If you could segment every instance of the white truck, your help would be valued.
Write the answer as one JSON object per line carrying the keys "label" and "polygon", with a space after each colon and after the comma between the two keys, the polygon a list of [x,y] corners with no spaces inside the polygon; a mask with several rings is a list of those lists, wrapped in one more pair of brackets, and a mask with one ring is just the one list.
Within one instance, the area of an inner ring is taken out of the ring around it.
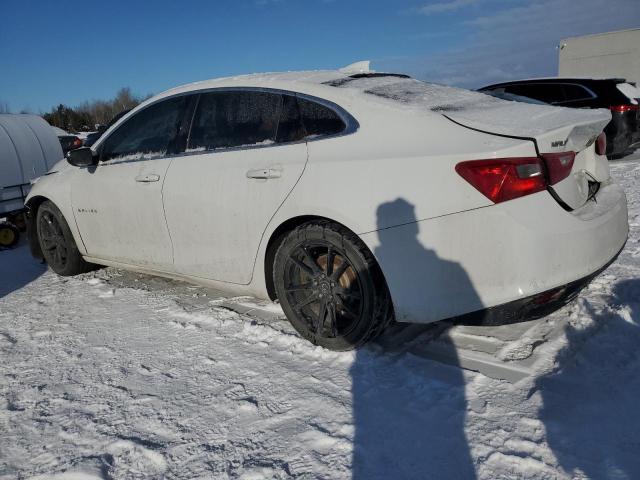
{"label": "white truck", "polygon": [[60,142],[52,128],[44,119],[36,115],[22,114],[0,114],[0,248],[10,248],[18,242],[20,230],[24,228],[24,221],[22,217],[24,210],[24,200],[30,189],[31,181],[45,174],[55,163],[64,158]]}

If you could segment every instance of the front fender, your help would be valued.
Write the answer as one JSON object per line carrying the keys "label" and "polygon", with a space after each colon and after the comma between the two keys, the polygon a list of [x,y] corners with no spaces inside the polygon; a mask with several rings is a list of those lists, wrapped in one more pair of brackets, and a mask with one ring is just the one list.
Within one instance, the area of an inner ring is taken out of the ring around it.
{"label": "front fender", "polygon": [[75,216],[73,210],[70,183],[70,177],[75,172],[67,170],[49,174],[39,178],[32,187],[26,200],[25,204],[28,210],[27,224],[32,252],[36,258],[41,258],[42,254],[38,246],[34,246],[32,242],[37,244],[36,225],[37,209],[42,202],[48,200],[55,204],[57,208],[61,211],[68,225],[78,249],[82,255],[86,255],[87,253],[75,220]]}

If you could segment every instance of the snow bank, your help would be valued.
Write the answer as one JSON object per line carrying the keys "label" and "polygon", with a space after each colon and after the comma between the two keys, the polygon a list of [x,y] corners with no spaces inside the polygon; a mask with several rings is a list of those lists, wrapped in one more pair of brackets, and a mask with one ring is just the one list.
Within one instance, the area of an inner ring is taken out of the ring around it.
{"label": "snow bank", "polygon": [[[264,323],[229,310],[214,294],[186,284],[166,283],[167,288],[153,288],[112,268],[70,279],[57,277],[29,259],[26,248],[0,252],[0,422],[0,479],[29,478],[75,479],[182,478],[357,478],[525,478],[536,479],[603,478],[640,479],[640,413],[636,405],[640,392],[640,222],[640,162],[612,163],[612,175],[628,189],[631,237],[619,259],[570,305],[541,321],[562,333],[551,340],[518,339],[500,352],[505,361],[524,358],[533,348],[542,361],[534,366],[533,376],[512,384],[374,344],[356,353],[329,352],[301,340],[287,323],[277,317]],[[236,299],[250,309],[257,305],[248,299]]]}

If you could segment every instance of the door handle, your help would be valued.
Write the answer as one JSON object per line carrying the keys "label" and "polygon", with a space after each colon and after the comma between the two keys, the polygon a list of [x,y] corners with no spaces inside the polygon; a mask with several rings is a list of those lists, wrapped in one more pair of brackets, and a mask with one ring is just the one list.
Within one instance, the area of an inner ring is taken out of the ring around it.
{"label": "door handle", "polygon": [[147,183],[156,182],[160,180],[160,176],[156,174],[148,174],[144,175],[140,175],[136,177],[135,176],[135,181],[138,182],[143,183]]}
{"label": "door handle", "polygon": [[281,177],[282,173],[282,169],[270,168],[264,168],[260,169],[255,169],[249,170],[246,174],[247,178],[258,179],[270,179],[277,178]]}

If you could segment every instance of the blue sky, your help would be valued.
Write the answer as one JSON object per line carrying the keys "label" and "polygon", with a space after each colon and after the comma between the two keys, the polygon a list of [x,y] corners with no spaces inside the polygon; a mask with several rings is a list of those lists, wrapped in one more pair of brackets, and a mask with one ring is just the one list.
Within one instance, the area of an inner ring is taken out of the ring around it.
{"label": "blue sky", "polygon": [[422,79],[468,87],[514,78],[557,74],[557,43],[564,37],[640,26],[640,0],[394,0],[289,0],[129,1],[0,0],[0,104],[8,104],[13,111],[25,109],[35,112],[46,111],[59,102],[74,106],[85,100],[108,98],[125,85],[138,94],[156,93],[176,85],[219,76],[264,71],[335,68],[363,59],[372,59],[374,69],[405,72]]}

